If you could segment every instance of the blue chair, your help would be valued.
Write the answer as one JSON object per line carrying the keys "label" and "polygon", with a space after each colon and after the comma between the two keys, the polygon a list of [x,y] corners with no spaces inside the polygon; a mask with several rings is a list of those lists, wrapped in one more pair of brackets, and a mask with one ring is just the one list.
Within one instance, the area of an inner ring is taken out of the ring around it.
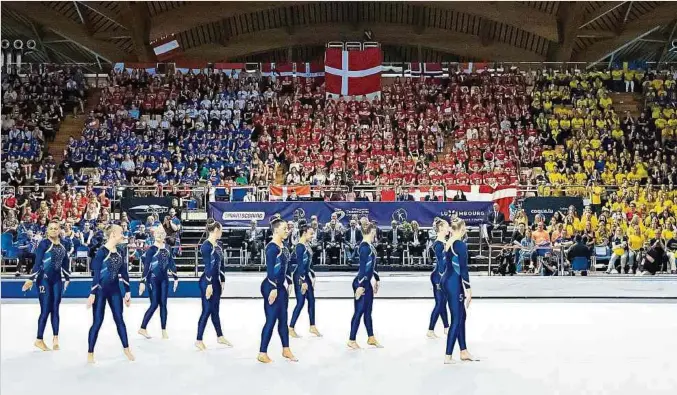
{"label": "blue chair", "polygon": [[1,236],[1,248],[3,252],[7,250],[14,245],[13,235],[12,234],[8,232],[4,232]]}
{"label": "blue chair", "polygon": [[611,250],[608,246],[604,245],[596,245],[594,248],[594,257],[595,263],[593,266],[593,270],[597,270],[597,264],[601,262],[607,264],[604,266],[608,266],[612,255]]}
{"label": "blue chair", "polygon": [[585,271],[589,270],[590,264],[589,260],[587,258],[583,257],[575,257],[572,262],[572,263],[571,267],[573,271]]}
{"label": "blue chair", "polygon": [[80,245],[82,246],[78,246],[76,250],[76,258],[85,258],[85,259],[89,257],[89,248],[86,246]]}
{"label": "blue chair", "polygon": [[[11,245],[7,248],[3,247],[2,252],[2,267],[4,272],[8,266],[5,265],[5,262],[10,262],[15,261],[16,263],[15,267],[18,274],[20,250],[15,246]],[[4,241],[4,236],[3,239]]]}

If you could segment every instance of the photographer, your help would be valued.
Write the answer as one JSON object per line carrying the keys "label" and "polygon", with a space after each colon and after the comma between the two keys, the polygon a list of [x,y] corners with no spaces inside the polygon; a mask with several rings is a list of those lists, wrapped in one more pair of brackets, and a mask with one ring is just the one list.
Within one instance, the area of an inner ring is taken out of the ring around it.
{"label": "photographer", "polygon": [[176,215],[176,210],[173,208],[171,208],[167,216],[166,215],[162,223],[162,225],[166,234],[166,243],[172,248],[172,252],[177,255],[179,250],[180,244],[179,238],[181,229],[181,223],[180,219]]}

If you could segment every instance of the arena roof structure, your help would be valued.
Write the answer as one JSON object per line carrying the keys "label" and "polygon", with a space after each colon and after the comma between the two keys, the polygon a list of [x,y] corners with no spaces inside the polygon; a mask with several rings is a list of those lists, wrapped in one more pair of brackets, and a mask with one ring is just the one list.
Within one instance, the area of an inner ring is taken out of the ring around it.
{"label": "arena roof structure", "polygon": [[671,51],[677,25],[677,2],[658,1],[568,2],[544,1],[494,2],[209,2],[163,1],[140,2],[56,1],[29,2],[2,1],[2,39],[36,40],[37,45],[34,51],[26,53],[27,61],[63,63],[83,62],[92,64],[123,61],[156,61],[151,42],[173,36],[183,49],[182,58],[211,61],[254,61],[309,60],[322,56],[327,41],[361,41],[367,33],[382,45],[385,61],[559,61],[596,62],[630,60],[663,61],[676,60],[677,52]]}

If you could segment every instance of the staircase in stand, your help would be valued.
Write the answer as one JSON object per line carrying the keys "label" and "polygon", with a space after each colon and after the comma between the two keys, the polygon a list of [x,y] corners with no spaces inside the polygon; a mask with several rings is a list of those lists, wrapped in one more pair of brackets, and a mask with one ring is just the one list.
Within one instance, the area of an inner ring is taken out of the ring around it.
{"label": "staircase in stand", "polygon": [[99,98],[101,94],[99,89],[95,89],[90,91],[86,101],[84,114],[79,114],[77,118],[74,118],[72,114],[66,115],[60,126],[59,130],[55,137],[54,141],[49,143],[48,148],[48,152],[53,156],[56,163],[60,163],[63,159],[64,150],[67,146],[69,137],[72,136],[77,139],[79,139],[82,133],[85,118],[88,113],[95,108],[99,101]]}
{"label": "staircase in stand", "polygon": [[626,111],[629,111],[631,115],[635,118],[639,116],[642,105],[641,98],[635,93],[617,93],[615,92],[610,95],[613,100],[613,107],[616,113],[619,117],[623,118]]}

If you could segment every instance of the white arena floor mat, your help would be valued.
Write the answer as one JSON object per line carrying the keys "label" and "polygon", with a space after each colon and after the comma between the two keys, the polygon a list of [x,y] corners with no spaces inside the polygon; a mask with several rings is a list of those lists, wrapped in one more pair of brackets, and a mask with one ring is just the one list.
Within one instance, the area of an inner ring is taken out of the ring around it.
{"label": "white arena floor mat", "polygon": [[[43,352],[33,347],[39,310],[36,302],[3,304],[0,309],[1,336],[0,361],[0,393],[7,395],[53,394],[57,395],[235,394],[314,395],[379,394],[488,394],[548,395],[553,394],[674,394],[677,387],[677,335],[677,304],[665,302],[621,301],[536,301],[474,300],[466,323],[469,350],[482,361],[444,366],[445,337],[431,341],[425,336],[433,303],[431,299],[380,299],[376,296],[373,314],[375,333],[385,349],[366,349],[366,335],[362,327],[357,340],[365,348],[356,352],[345,347],[354,304],[348,299],[321,299],[317,301],[317,326],[325,336],[317,339],[309,334],[307,312],[302,314],[296,328],[302,339],[291,339],[291,348],[299,359],[298,363],[287,362],[280,356],[281,346],[275,330],[269,351],[273,363],[266,365],[256,362],[263,320],[263,300],[226,299],[221,302],[221,315],[225,337],[234,344],[234,349],[218,346],[210,322],[205,335],[207,352],[200,352],[193,346],[201,302],[196,299],[169,299],[168,340],[161,340],[158,313],[147,327],[153,338],[146,340],[136,333],[148,303],[147,298],[136,298],[124,314],[131,346],[137,360],[131,363],[125,359],[109,309],[104,321],[95,353],[96,365],[86,365],[87,334],[93,316],[81,300],[68,301],[61,305],[61,351]],[[51,346],[51,329],[48,322],[44,340]],[[442,337],[442,325],[438,322],[437,333]]]}

